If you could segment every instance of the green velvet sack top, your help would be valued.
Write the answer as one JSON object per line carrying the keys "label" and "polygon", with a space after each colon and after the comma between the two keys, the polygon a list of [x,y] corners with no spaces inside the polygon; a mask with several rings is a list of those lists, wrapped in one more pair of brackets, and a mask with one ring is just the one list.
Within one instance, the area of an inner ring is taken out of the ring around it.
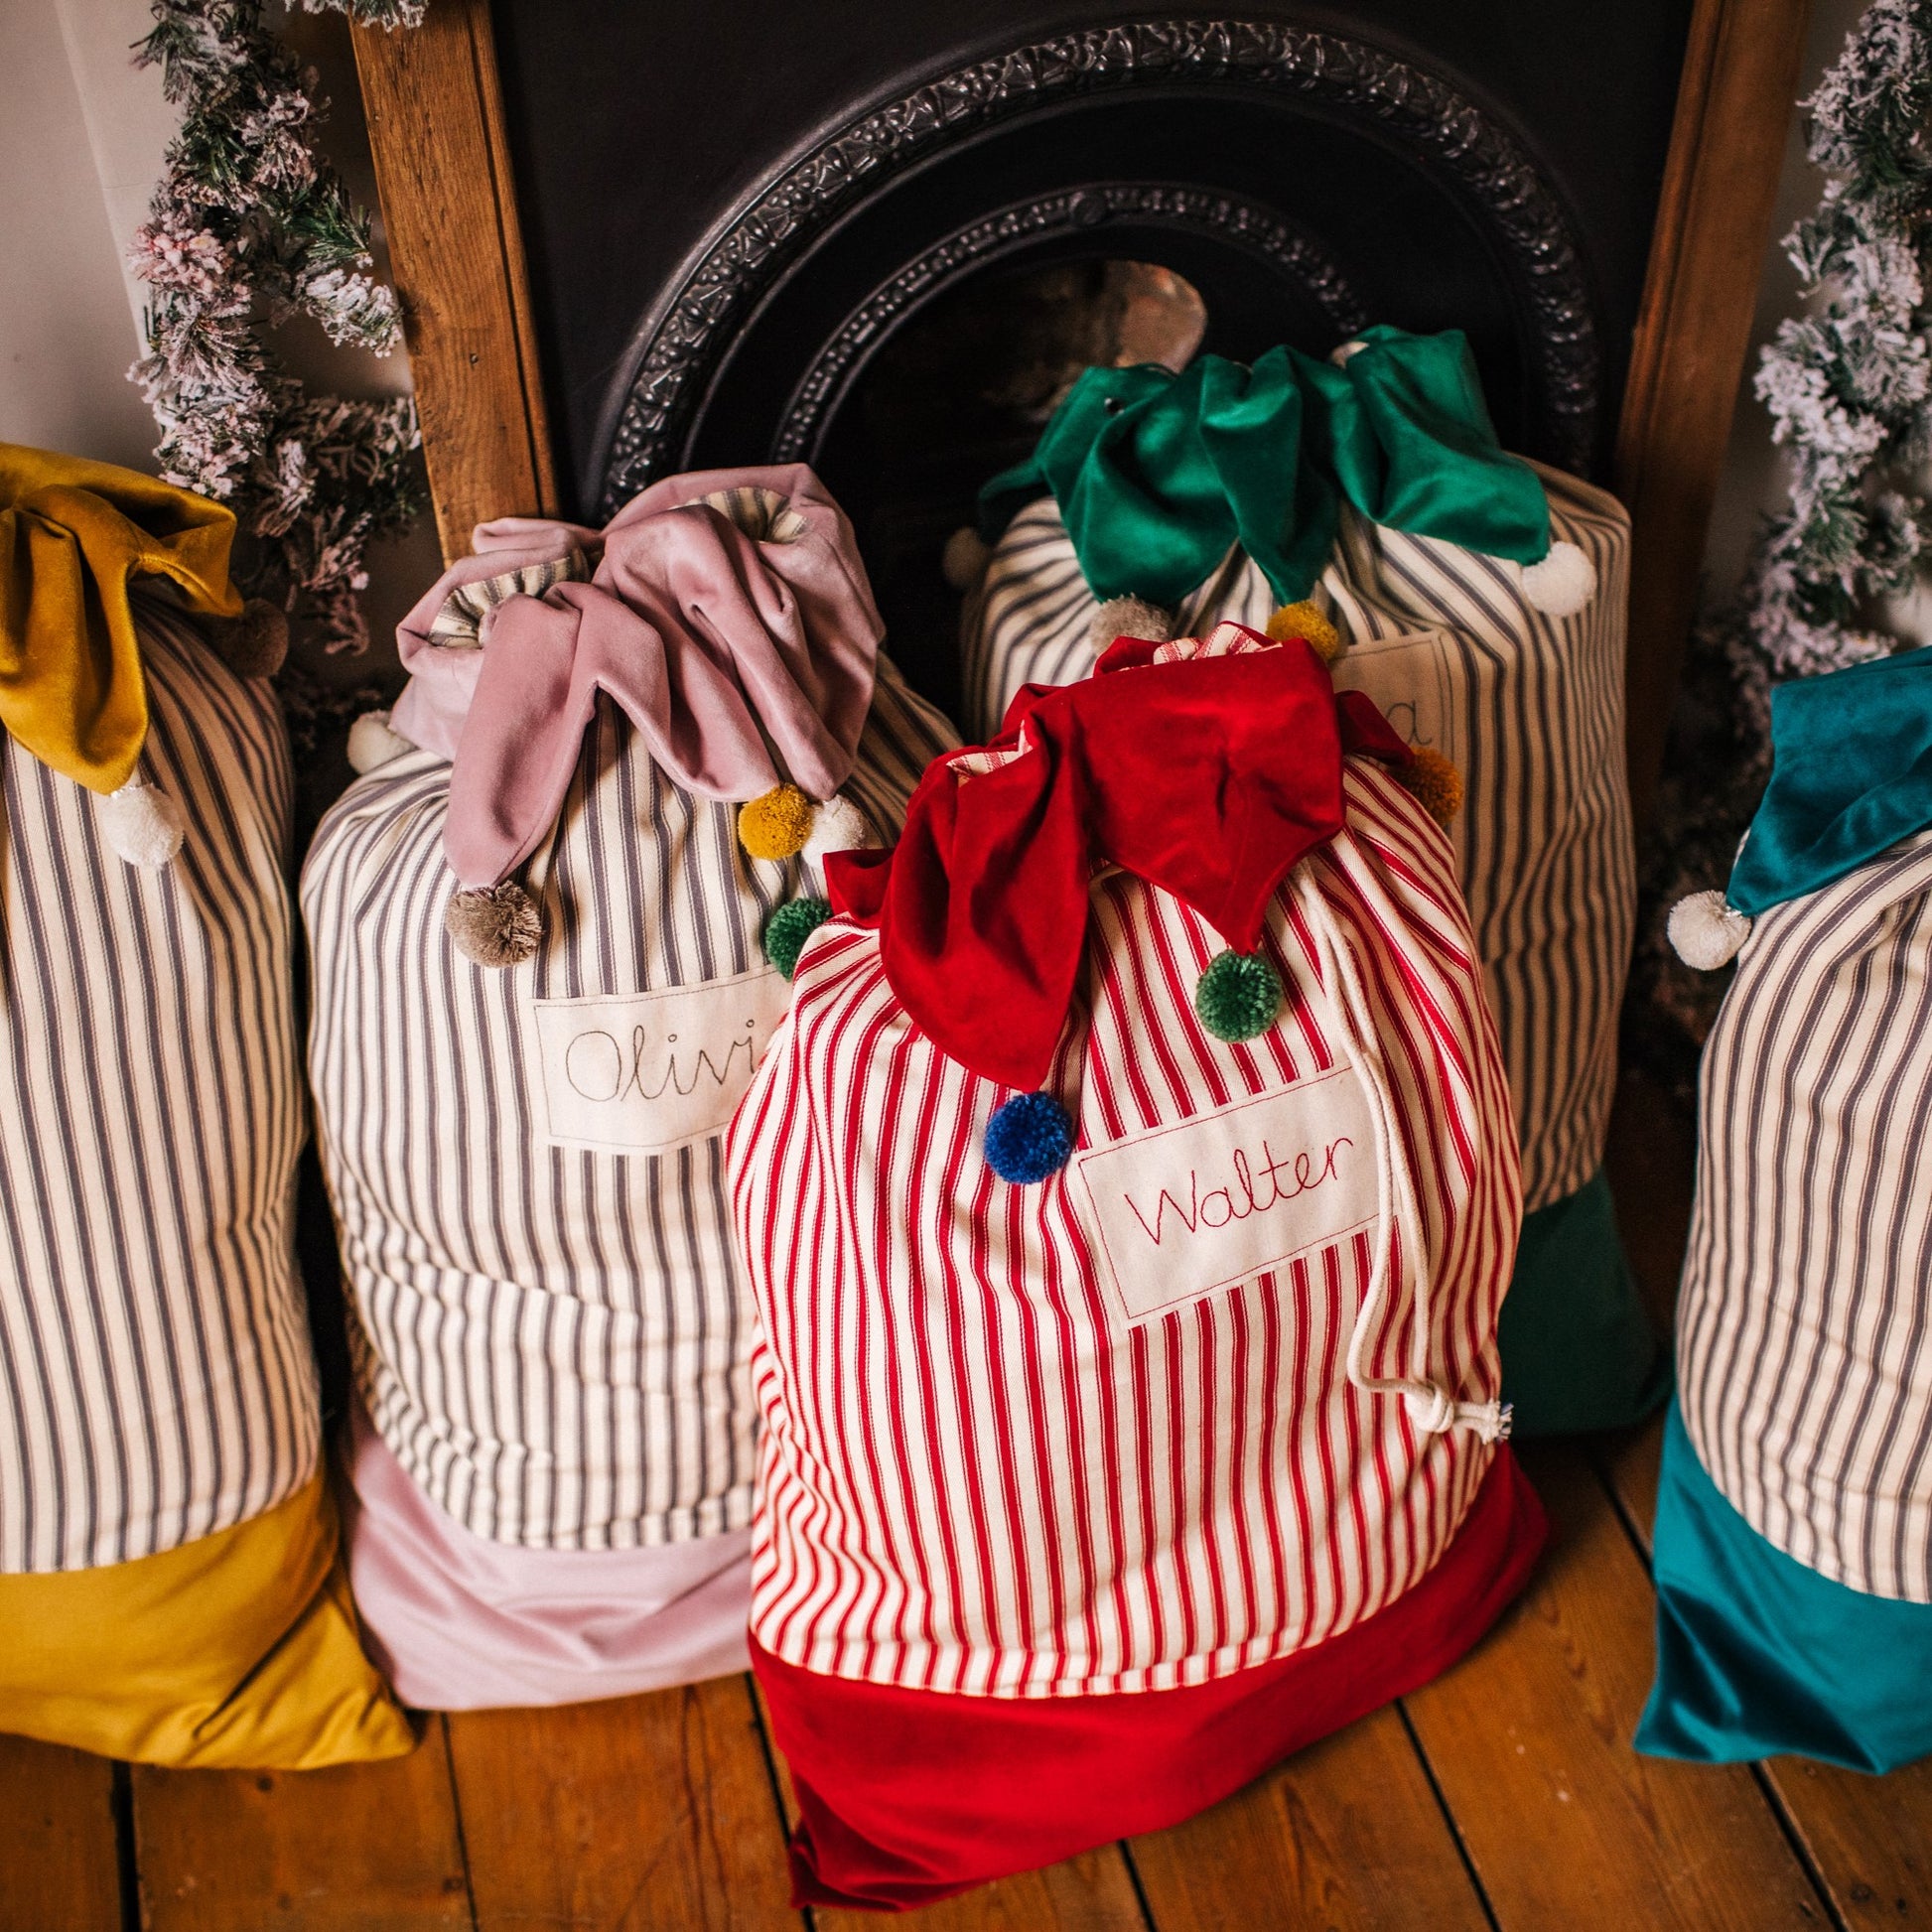
{"label": "green velvet sack top", "polygon": [[1782,684],[1771,693],[1772,774],[1730,877],[1725,897],[1737,909],[1753,916],[1775,904],[1818,891],[1932,824],[1932,646]]}
{"label": "green velvet sack top", "polygon": [[1238,542],[1284,604],[1302,601],[1314,588],[1337,536],[1342,497],[1373,522],[1529,565],[1543,560],[1551,544],[1547,498],[1536,472],[1498,446],[1465,339],[1459,331],[1422,337],[1380,325],[1364,332],[1340,361],[1312,358],[1284,345],[1249,365],[1202,354],[1178,374],[1159,365],[1086,369],[1050,420],[1032,458],[988,482],[980,495],[980,533],[994,542],[1024,504],[1049,491],[1056,500],[1090,590],[1098,600],[1131,595],[1173,608],[1200,585]]}

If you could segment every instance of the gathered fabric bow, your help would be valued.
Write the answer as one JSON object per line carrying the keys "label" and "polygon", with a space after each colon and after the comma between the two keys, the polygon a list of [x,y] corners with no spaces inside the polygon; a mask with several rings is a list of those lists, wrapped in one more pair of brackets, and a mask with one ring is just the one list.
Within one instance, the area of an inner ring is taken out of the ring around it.
{"label": "gathered fabric bow", "polygon": [[621,707],[667,777],[704,798],[746,801],[786,781],[822,800],[849,776],[869,708],[883,627],[848,520],[807,466],[704,472],[670,479],[636,496],[601,532],[553,520],[505,517],[476,529],[477,554],[454,565],[398,627],[400,653],[412,679],[389,720],[399,737],[453,760],[445,855],[466,890],[497,886],[537,848],[561,810],[600,692]]}
{"label": "gathered fabric bow", "polygon": [[1547,495],[1535,470],[1499,447],[1465,339],[1455,330],[1425,337],[1378,325],[1326,360],[1279,345],[1250,365],[1202,354],[1177,374],[1157,364],[1085,370],[1050,420],[1032,459],[988,482],[980,496],[980,535],[993,543],[1024,503],[1051,491],[1091,592],[1101,601],[1130,596],[1176,608],[1239,543],[1284,605],[1310,598],[1336,540],[1343,498],[1372,522],[1535,567],[1552,549]]}
{"label": "gathered fabric bow", "polygon": [[1293,866],[1342,828],[1342,757],[1358,751],[1403,767],[1413,755],[1364,694],[1334,692],[1322,660],[1300,638],[1279,645],[1229,624],[1254,646],[1239,653],[1169,660],[1173,647],[1124,636],[1104,654],[1093,677],[1059,689],[1029,685],[1015,698],[993,747],[934,762],[914,792],[896,848],[833,854],[825,863],[832,905],[879,929],[884,973],[910,1018],[945,1053],[977,1074],[1025,1091],[1046,1076],[1080,971],[1094,869],[1113,862],[1187,903],[1239,952],[1258,946],[1269,901]]}

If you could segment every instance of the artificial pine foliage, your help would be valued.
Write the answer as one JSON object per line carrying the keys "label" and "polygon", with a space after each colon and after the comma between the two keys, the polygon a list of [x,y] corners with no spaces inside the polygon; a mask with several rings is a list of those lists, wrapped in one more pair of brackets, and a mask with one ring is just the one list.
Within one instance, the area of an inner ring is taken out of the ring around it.
{"label": "artificial pine foliage", "polygon": [[[162,69],[166,98],[183,106],[183,121],[130,259],[155,292],[147,320],[149,352],[131,371],[160,424],[163,476],[232,506],[244,537],[237,575],[246,589],[316,622],[331,650],[365,648],[368,633],[356,599],[368,581],[362,562],[369,542],[403,530],[424,504],[415,404],[407,397],[368,402],[311,395],[272,353],[267,332],[299,314],[316,320],[334,343],[387,354],[401,340],[395,293],[370,276],[369,215],[349,200],[315,141],[326,103],[314,95],[316,74],[262,25],[261,0],[153,0],[154,27],[135,58]],[[392,27],[420,22],[424,0],[301,0],[309,12],[332,5],[363,21]]]}
{"label": "artificial pine foliage", "polygon": [[1932,255],[1932,0],[1873,0],[1810,99],[1809,156],[1830,177],[1819,207],[1786,237],[1785,248],[1810,295],[1826,296],[1817,311],[1785,320],[1762,354],[1754,388],[1772,416],[1774,440],[1789,452],[1789,507],[1765,525],[1739,594],[1695,632],[1645,878],[1645,942],[1638,972],[1652,1013],[1701,1043],[1723,995],[1725,979],[1690,971],[1671,952],[1664,933],[1670,906],[1688,891],[1722,886],[1769,771],[1769,691],[1775,683],[1888,653],[1901,641],[1886,628],[1881,603],[1914,587],[1932,530],[1922,473],[1932,457],[1932,362],[1925,281]]}

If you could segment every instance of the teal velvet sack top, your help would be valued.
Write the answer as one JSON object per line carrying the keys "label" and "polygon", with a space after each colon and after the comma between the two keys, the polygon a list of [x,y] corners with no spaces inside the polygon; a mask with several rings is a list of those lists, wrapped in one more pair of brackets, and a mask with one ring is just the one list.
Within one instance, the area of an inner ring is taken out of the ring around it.
{"label": "teal velvet sack top", "polygon": [[1159,365],[1086,369],[1047,425],[1032,458],[988,482],[980,493],[980,532],[994,542],[1023,504],[1050,491],[1058,504],[1088,586],[1099,600],[1128,595],[1174,607],[1207,578],[1236,542],[1261,569],[1281,603],[1301,602],[1313,589],[1337,536],[1342,498],[1377,523],[1530,565],[1550,551],[1549,509],[1541,482],[1531,467],[1499,449],[1465,340],[1459,331],[1425,337],[1378,325],[1338,363],[1277,346],[1248,366],[1215,355],[1200,355],[1178,375]]}
{"label": "teal velvet sack top", "polygon": [[1725,897],[1732,906],[1750,915],[1824,888],[1932,823],[1932,646],[1778,685],[1771,695],[1772,775],[1731,875]]}

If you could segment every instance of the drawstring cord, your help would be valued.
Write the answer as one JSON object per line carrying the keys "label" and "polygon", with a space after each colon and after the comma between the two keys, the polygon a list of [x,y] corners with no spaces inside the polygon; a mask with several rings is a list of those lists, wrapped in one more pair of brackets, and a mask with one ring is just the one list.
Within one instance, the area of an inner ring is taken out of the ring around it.
{"label": "drawstring cord", "polygon": [[[1485,1444],[1504,1439],[1510,1434],[1510,1406],[1494,1401],[1476,1403],[1459,1400],[1430,1376],[1428,1358],[1433,1335],[1431,1271],[1416,1188],[1364,990],[1351,950],[1314,879],[1312,855],[1296,868],[1293,881],[1297,898],[1315,945],[1315,966],[1335,1024],[1335,1033],[1369,1095],[1375,1143],[1378,1218],[1370,1284],[1351,1334],[1346,1361],[1348,1380],[1367,1394],[1401,1394],[1413,1423],[1425,1436],[1459,1427],[1473,1429]],[[1414,1375],[1385,1378],[1371,1374],[1366,1357],[1394,1291],[1393,1255],[1397,1226],[1415,1277]]]}

